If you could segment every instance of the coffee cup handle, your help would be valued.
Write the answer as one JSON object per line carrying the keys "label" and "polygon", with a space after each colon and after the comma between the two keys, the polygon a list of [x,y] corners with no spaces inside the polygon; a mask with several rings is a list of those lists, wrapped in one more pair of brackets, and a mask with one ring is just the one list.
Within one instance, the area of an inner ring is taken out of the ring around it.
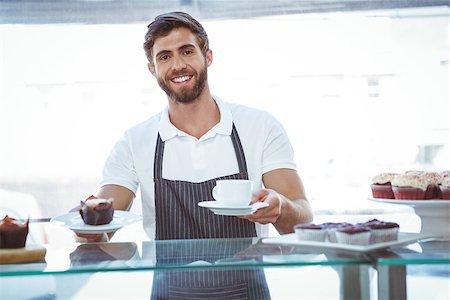
{"label": "coffee cup handle", "polygon": [[215,200],[218,201],[217,192],[217,186],[214,186],[212,190],[212,195]]}

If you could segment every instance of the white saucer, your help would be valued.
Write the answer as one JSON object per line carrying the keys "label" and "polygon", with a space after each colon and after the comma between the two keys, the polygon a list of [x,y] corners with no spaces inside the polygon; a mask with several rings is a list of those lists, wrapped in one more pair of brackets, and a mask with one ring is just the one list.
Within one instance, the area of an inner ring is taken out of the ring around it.
{"label": "white saucer", "polygon": [[268,204],[263,202],[257,202],[253,204],[249,205],[242,205],[244,206],[238,205],[226,205],[217,201],[203,201],[198,203],[199,206],[217,210],[250,210],[256,208],[268,207]]}
{"label": "white saucer", "polygon": [[216,201],[205,201],[197,203],[201,207],[209,208],[213,213],[217,215],[236,216],[241,216],[251,214],[261,208],[269,206],[267,203],[259,202],[254,203],[254,204],[241,207],[235,206],[226,206]]}
{"label": "white saucer", "polygon": [[226,205],[218,201],[203,201],[198,203],[199,206],[211,209],[222,210],[241,210],[250,209],[250,210],[256,207],[260,208],[268,206],[268,204],[262,202],[258,202],[251,205]]}
{"label": "white saucer", "polygon": [[220,211],[213,211],[215,215],[232,216],[242,216],[249,215],[255,212],[257,210],[245,211],[234,210],[232,211],[222,210]]}

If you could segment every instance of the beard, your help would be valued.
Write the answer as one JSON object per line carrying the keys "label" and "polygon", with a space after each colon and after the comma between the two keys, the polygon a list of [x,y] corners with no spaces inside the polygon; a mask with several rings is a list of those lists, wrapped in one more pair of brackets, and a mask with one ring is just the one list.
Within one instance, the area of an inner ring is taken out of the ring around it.
{"label": "beard", "polygon": [[[162,88],[169,98],[173,99],[176,103],[183,103],[185,104],[194,102],[194,100],[198,98],[203,91],[205,87],[207,78],[207,69],[205,66],[200,72],[197,77],[198,79],[194,82],[194,86],[192,88],[188,87],[183,87],[177,92],[173,89],[160,77],[157,78],[157,81],[160,87]],[[182,75],[182,73],[178,74],[170,74],[173,75]]]}

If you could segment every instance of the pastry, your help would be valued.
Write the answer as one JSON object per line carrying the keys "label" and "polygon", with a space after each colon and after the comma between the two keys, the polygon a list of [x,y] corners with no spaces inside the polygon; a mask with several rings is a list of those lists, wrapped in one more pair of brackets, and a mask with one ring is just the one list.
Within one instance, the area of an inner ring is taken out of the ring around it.
{"label": "pastry", "polygon": [[372,178],[372,182],[371,186],[372,192],[373,197],[375,198],[394,199],[394,194],[393,194],[391,182],[396,175],[399,175],[396,173],[381,173]]}
{"label": "pastry", "polygon": [[398,175],[393,178],[392,183],[392,188],[394,193],[395,199],[404,200],[421,200],[425,199],[425,192],[429,184],[427,180],[426,180],[420,175],[415,175],[401,174],[403,175]]}
{"label": "pastry", "polygon": [[0,223],[0,248],[21,248],[25,247],[25,245],[29,229],[29,219],[26,223],[22,223],[13,218],[9,218],[7,214]]}
{"label": "pastry", "polygon": [[113,220],[114,210],[112,206],[113,200],[111,199],[100,199],[91,197],[84,201],[81,201],[81,205],[79,211],[80,214],[85,224],[92,225],[101,225],[108,224]]}
{"label": "pastry", "polygon": [[398,239],[399,228],[399,224],[392,222],[387,222],[374,219],[362,224],[364,226],[371,229],[370,244],[381,243],[383,242],[394,241]]}
{"label": "pastry", "polygon": [[336,231],[336,235],[337,241],[338,243],[354,245],[368,245],[370,241],[371,231],[369,228],[360,226],[353,226],[351,227],[347,227],[341,228]]}
{"label": "pastry", "polygon": [[296,234],[298,239],[301,240],[314,241],[323,242],[326,240],[327,234],[327,230],[324,226],[320,225],[312,224],[298,224],[294,226],[294,230]]}

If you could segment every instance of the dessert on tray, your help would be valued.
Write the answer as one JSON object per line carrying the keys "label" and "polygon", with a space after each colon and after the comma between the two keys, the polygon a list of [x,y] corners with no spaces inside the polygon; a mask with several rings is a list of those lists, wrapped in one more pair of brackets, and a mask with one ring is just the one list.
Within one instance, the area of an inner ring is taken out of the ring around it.
{"label": "dessert on tray", "polygon": [[450,177],[446,177],[442,179],[440,186],[439,185],[440,191],[441,199],[448,200],[450,200]]}
{"label": "dessert on tray", "polygon": [[366,222],[358,225],[369,228],[371,232],[370,239],[370,244],[385,242],[394,241],[398,239],[399,227],[398,223],[392,222],[388,222],[382,221],[375,219],[373,219]]}
{"label": "dessert on tray", "polygon": [[392,187],[394,194],[395,199],[412,200],[421,200],[425,199],[425,193],[428,186],[428,182],[421,177],[421,175],[415,175],[403,174],[401,175],[397,175],[392,181]]}
{"label": "dessert on tray", "polygon": [[17,220],[6,215],[0,223],[0,248],[3,249],[17,248],[21,248],[25,247],[25,245],[29,229],[29,220],[23,224]]}
{"label": "dessert on tray", "polygon": [[114,200],[110,199],[100,199],[92,196],[85,200],[86,201],[81,201],[81,205],[79,211],[81,217],[85,224],[90,225],[103,225],[108,224],[113,220],[114,210],[112,206]]}
{"label": "dessert on tray", "polygon": [[310,224],[298,224],[294,226],[294,228],[297,236],[300,240],[304,240],[315,241],[323,242],[326,240],[327,236],[327,229],[326,227],[322,225]]}
{"label": "dessert on tray", "polygon": [[372,178],[372,182],[371,186],[373,197],[376,198],[394,199],[394,195],[392,190],[392,186],[391,182],[393,178],[397,175],[399,174],[396,173],[381,173]]}
{"label": "dessert on tray", "polygon": [[298,224],[294,226],[294,230],[298,239],[304,241],[324,242],[357,245],[366,245],[394,241],[398,239],[399,227],[397,223],[378,220],[379,219],[373,219],[366,222],[354,224],[344,222],[340,223],[304,224]]}
{"label": "dessert on tray", "polygon": [[450,171],[434,172],[429,172],[418,170],[410,170],[403,173],[392,173],[387,172],[378,174],[372,178],[371,188],[373,198],[407,200],[425,200],[437,199],[449,200],[449,195],[442,197],[442,191],[446,189],[446,182],[448,182]]}
{"label": "dessert on tray", "polygon": [[336,231],[336,234],[337,242],[342,244],[357,245],[368,245],[370,241],[371,234],[371,230],[369,228],[361,226],[354,226],[350,227],[347,227],[341,228]]}

